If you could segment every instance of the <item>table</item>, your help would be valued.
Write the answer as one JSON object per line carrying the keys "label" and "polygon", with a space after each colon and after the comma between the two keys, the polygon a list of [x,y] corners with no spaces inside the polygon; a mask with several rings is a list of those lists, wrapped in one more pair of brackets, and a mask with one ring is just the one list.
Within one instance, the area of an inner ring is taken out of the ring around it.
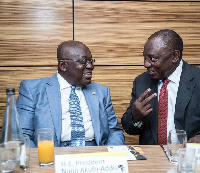
{"label": "table", "polygon": [[[177,166],[171,163],[170,163],[165,154],[159,145],[140,145],[141,149],[143,150],[145,155],[147,158],[147,160],[142,160],[128,161],[129,172],[132,173],[132,172],[137,173],[167,173],[167,170],[172,168],[176,169]],[[106,152],[107,150],[107,146],[86,146],[84,147],[55,147],[55,155],[64,154],[88,153],[101,152]],[[25,171],[20,170],[20,173],[24,172],[25,173],[53,173],[54,171],[54,165],[47,167],[40,167],[38,164],[38,157],[37,148],[31,148],[31,156],[29,164],[29,168]],[[200,165],[199,166],[198,164],[196,173],[200,172]]]}

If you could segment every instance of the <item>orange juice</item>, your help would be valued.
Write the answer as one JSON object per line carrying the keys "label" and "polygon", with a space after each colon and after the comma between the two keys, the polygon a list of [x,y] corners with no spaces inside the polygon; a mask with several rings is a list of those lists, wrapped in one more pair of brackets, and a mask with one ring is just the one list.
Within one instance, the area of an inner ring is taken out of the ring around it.
{"label": "orange juice", "polygon": [[54,160],[54,145],[53,141],[39,141],[38,144],[38,156],[39,162],[44,163],[53,162]]}

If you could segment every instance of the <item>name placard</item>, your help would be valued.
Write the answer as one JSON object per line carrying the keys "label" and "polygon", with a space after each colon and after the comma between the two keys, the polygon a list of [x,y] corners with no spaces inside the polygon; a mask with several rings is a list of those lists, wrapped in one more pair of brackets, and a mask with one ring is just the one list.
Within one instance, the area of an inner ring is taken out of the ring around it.
{"label": "name placard", "polygon": [[197,158],[197,164],[200,164],[200,144],[198,143],[187,143],[187,148],[192,148],[196,149],[196,151],[195,155]]}
{"label": "name placard", "polygon": [[55,155],[55,172],[58,173],[128,173],[128,168],[127,157],[126,152],[102,152],[100,153],[91,153],[77,154],[59,155]]}

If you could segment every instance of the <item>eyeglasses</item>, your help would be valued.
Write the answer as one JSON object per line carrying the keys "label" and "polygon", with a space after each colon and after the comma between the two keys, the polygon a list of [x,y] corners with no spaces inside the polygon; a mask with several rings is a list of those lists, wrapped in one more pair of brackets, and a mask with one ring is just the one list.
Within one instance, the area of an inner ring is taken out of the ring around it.
{"label": "eyeglasses", "polygon": [[85,66],[85,67],[89,64],[91,64],[93,67],[95,63],[95,59],[88,59],[90,60],[86,59],[80,59],[82,60],[78,59],[80,60],[66,59],[62,59],[64,60],[59,60],[61,61],[72,60],[70,61],[78,62]]}

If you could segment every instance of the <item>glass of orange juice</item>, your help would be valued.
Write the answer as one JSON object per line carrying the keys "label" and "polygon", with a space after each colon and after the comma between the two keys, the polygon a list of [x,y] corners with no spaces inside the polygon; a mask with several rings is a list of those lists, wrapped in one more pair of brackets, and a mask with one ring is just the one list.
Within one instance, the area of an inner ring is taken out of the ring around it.
{"label": "glass of orange juice", "polygon": [[44,166],[53,165],[54,163],[54,130],[49,128],[41,128],[43,129],[38,129],[37,132],[38,148],[38,156],[39,164],[40,166]]}

